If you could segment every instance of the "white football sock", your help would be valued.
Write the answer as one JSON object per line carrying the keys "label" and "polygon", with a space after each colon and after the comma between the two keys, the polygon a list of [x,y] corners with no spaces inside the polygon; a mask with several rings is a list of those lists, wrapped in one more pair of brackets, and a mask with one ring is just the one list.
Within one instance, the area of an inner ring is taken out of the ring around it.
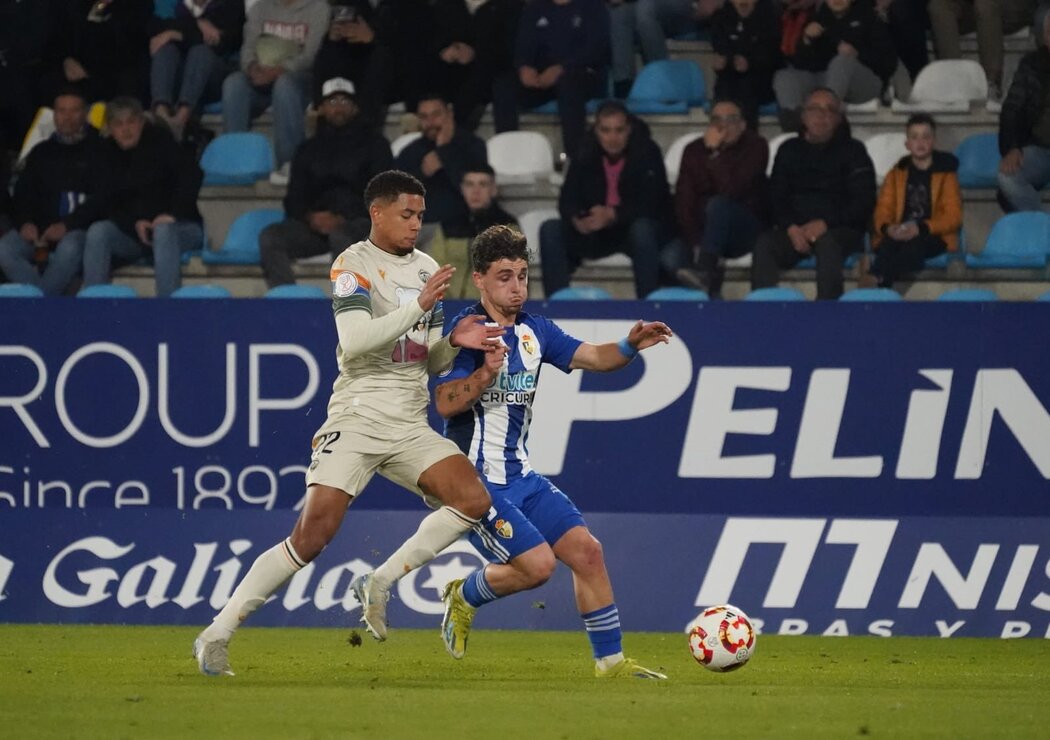
{"label": "white football sock", "polygon": [[624,654],[620,652],[596,659],[597,666],[602,670],[606,670],[616,664],[624,660]]}
{"label": "white football sock", "polygon": [[257,558],[224,607],[214,619],[212,624],[204,632],[205,639],[229,639],[240,624],[257,609],[294,574],[306,565],[294,550],[288,538],[263,553]]}
{"label": "white football sock", "polygon": [[381,565],[376,569],[373,575],[375,584],[383,590],[388,590],[401,577],[432,560],[435,556],[472,528],[478,522],[467,517],[452,507],[443,506],[423,519],[415,533]]}

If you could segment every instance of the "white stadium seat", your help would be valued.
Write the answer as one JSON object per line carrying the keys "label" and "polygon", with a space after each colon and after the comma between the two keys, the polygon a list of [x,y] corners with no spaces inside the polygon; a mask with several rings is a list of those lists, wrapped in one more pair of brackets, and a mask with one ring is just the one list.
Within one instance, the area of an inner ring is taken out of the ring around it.
{"label": "white stadium seat", "polygon": [[669,184],[674,188],[677,181],[680,170],[681,161],[685,148],[694,141],[702,137],[702,132],[693,132],[679,136],[674,140],[668,149],[664,159],[665,167]]}
{"label": "white stadium seat", "polygon": [[988,94],[987,80],[984,70],[977,61],[966,59],[956,60],[937,60],[930,63],[920,71],[916,78],[908,102],[894,101],[891,108],[896,112],[926,111],[931,112],[965,112],[969,110],[971,101],[976,100],[984,101]]}
{"label": "white stadium seat", "polygon": [[422,132],[411,132],[400,135],[392,141],[390,146],[393,157],[397,157],[403,150],[406,147],[414,141],[422,136]]}
{"label": "white stadium seat", "polygon": [[767,176],[772,174],[775,157],[780,146],[787,140],[795,137],[797,134],[793,132],[789,132],[780,134],[769,140],[768,144],[769,148],[769,157],[766,169]]}
{"label": "white stadium seat", "polygon": [[495,172],[498,184],[527,184],[548,180],[554,172],[553,150],[547,137],[540,133],[532,131],[509,131],[493,135],[486,143],[488,160]]}
{"label": "white stadium seat", "polygon": [[558,210],[554,208],[542,208],[529,211],[517,217],[522,234],[526,237],[528,246],[530,250],[530,264],[540,264],[540,252],[539,231],[542,224],[547,220],[561,218]]}
{"label": "white stadium seat", "polygon": [[874,135],[864,141],[865,146],[874,165],[877,182],[881,185],[887,174],[900,159],[908,153],[905,147],[906,134],[902,132],[887,132]]}

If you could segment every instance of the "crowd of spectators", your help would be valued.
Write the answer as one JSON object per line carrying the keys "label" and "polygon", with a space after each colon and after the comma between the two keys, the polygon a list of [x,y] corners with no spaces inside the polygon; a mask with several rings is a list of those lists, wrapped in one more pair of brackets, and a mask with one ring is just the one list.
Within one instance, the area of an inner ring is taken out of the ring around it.
{"label": "crowd of spectators", "polygon": [[[514,221],[500,205],[484,141],[474,133],[488,104],[497,132],[517,129],[520,112],[556,102],[566,167],[558,204],[560,216],[539,229],[545,292],[567,286],[580,262],[620,251],[631,258],[638,297],[676,281],[719,295],[725,260],[753,252],[753,287],[776,284],[780,271],[815,256],[819,298],[835,298],[842,290],[842,262],[870,238],[877,255],[870,277],[886,287],[939,251],[957,249],[956,220],[958,188],[953,157],[934,150],[936,121],[919,117],[907,124],[909,156],[894,168],[878,196],[871,162],[843,115],[845,104],[889,96],[899,64],[912,79],[927,62],[928,31],[939,57],[959,57],[959,35],[976,29],[980,61],[988,79],[990,107],[1001,108],[1000,200],[1007,209],[1041,209],[1039,190],[1050,181],[1050,57],[1046,5],[1029,0],[304,0],[0,0],[0,172],[6,177],[39,105],[54,109],[54,134],[17,165],[13,187],[0,193],[0,270],[8,281],[36,283],[49,294],[66,292],[81,273],[85,285],[107,281],[116,263],[153,262],[159,296],[178,288],[183,253],[201,246],[203,234],[197,200],[202,110],[220,102],[223,131],[246,131],[264,110],[271,110],[276,168],[270,182],[287,187],[284,221],[267,228],[259,238],[263,269],[269,286],[292,282],[294,259],[337,251],[368,231],[361,195],[370,176],[393,165],[418,176],[428,188],[426,222],[420,243],[465,266],[471,237],[487,225]],[[644,63],[668,57],[668,40],[699,28],[711,42],[715,100],[703,135],[686,149],[673,194],[649,127],[622,104],[636,74],[636,52]],[[1037,49],[1024,57],[1004,97],[1003,36],[1033,22]],[[381,128],[395,102],[414,115],[422,135],[393,157]],[[768,145],[757,132],[759,108],[776,101],[782,128],[800,134],[780,147],[767,179]],[[108,102],[108,136],[102,139],[87,122],[89,106]],[[605,98],[588,128],[586,105]],[[307,109],[316,111],[316,133],[308,138]],[[468,296],[473,288],[466,280],[456,291]]]}

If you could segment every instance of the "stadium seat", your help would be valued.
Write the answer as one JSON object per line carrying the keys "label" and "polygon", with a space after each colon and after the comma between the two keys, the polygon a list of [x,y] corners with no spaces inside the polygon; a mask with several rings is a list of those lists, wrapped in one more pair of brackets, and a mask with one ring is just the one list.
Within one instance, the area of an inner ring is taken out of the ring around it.
{"label": "stadium seat", "polygon": [[1041,302],[1050,302],[1050,291],[1042,294],[1038,296],[1035,300]]}
{"label": "stadium seat", "polygon": [[874,165],[877,183],[881,185],[886,176],[902,157],[908,154],[905,145],[906,135],[902,132],[884,132],[872,136],[864,141],[864,145]]}
{"label": "stadium seat", "polygon": [[530,254],[529,260],[532,265],[540,264],[541,259],[539,237],[540,228],[544,222],[553,219],[560,219],[560,213],[554,208],[543,208],[525,212],[517,219],[522,233],[526,238]]}
{"label": "stadium seat", "polygon": [[994,290],[978,288],[960,288],[946,291],[940,295],[936,300],[941,301],[976,302],[991,301],[998,301],[999,299]]}
{"label": "stadium seat", "polygon": [[859,288],[844,293],[839,299],[840,301],[851,302],[888,302],[903,301],[902,296],[893,289],[885,288]]}
{"label": "stadium seat", "polygon": [[805,301],[807,297],[799,290],[794,288],[779,286],[755,289],[748,293],[743,299],[747,301]]}
{"label": "stadium seat", "polygon": [[789,139],[796,137],[798,134],[791,132],[787,132],[778,135],[769,140],[769,158],[766,169],[767,176],[771,175],[777,151],[783,143]]}
{"label": "stadium seat", "polygon": [[1050,252],[1050,215],[1042,212],[1019,212],[1004,215],[994,224],[981,253],[966,254],[965,259],[968,268],[980,269],[984,268],[1005,269],[1045,268]]}
{"label": "stadium seat", "polygon": [[249,185],[259,180],[267,178],[274,167],[273,155],[269,140],[262,134],[250,132],[223,133],[209,143],[201,156],[200,165],[205,174],[203,184],[208,186],[229,185]]}
{"label": "stadium seat", "polygon": [[497,182],[502,183],[530,184],[541,180],[545,181],[554,173],[554,159],[551,144],[545,135],[534,131],[509,131],[493,135],[486,143],[488,161],[496,173]]}
{"label": "stadium seat", "polygon": [[201,254],[202,261],[206,264],[222,264],[255,265],[260,264],[259,234],[265,227],[283,220],[285,215],[281,209],[256,209],[242,214],[237,217],[229,229],[221,249],[217,250],[204,249]]}
{"label": "stadium seat", "polygon": [[689,144],[703,136],[702,132],[691,132],[682,135],[675,139],[668,149],[664,159],[668,182],[673,188],[677,181],[679,175],[682,157],[685,149]]}
{"label": "stadium seat", "polygon": [[331,297],[328,293],[316,286],[311,285],[289,284],[275,286],[268,290],[264,296],[265,298],[284,299],[327,299]]}
{"label": "stadium seat", "polygon": [[701,290],[686,287],[676,286],[657,288],[646,296],[646,300],[651,301],[687,301],[700,302],[710,300],[709,294]]}
{"label": "stadium seat", "polygon": [[999,151],[997,133],[981,133],[968,136],[956,147],[955,154],[959,161],[958,177],[960,185],[964,189],[987,188],[998,188],[998,170],[1001,157]]}
{"label": "stadium seat", "polygon": [[12,283],[0,284],[0,298],[10,297],[27,298],[44,297],[44,293],[39,287],[30,284]]}
{"label": "stadium seat", "polygon": [[547,298],[547,300],[608,300],[612,298],[611,294],[603,288],[592,286],[570,286],[559,290]]}
{"label": "stadium seat", "polygon": [[171,295],[172,298],[182,299],[217,298],[231,298],[232,295],[229,290],[222,286],[210,284],[203,284],[201,285],[195,285],[183,286],[174,291]]}
{"label": "stadium seat", "polygon": [[127,285],[113,284],[97,284],[84,287],[77,293],[77,298],[103,298],[107,299],[122,298],[137,298],[138,294],[133,287]]}
{"label": "stadium seat", "polygon": [[907,102],[893,100],[892,107],[893,112],[968,112],[971,100],[986,100],[988,92],[987,81],[984,70],[977,61],[968,59],[934,60],[921,70],[916,78]]}
{"label": "stadium seat", "polygon": [[394,139],[390,145],[392,156],[396,158],[408,145],[422,136],[421,132],[416,131],[403,134]]}
{"label": "stadium seat", "polygon": [[665,59],[651,62],[643,67],[636,78],[625,102],[631,112],[637,114],[686,114],[691,107],[702,106],[707,98],[703,73],[695,61],[684,59]]}

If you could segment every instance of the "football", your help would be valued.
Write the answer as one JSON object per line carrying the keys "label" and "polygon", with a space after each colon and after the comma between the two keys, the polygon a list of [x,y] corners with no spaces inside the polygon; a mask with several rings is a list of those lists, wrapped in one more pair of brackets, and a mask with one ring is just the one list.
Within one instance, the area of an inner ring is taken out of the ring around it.
{"label": "football", "polygon": [[705,609],[689,626],[688,638],[690,653],[704,668],[716,672],[726,672],[742,668],[753,655],[756,639],[755,630],[745,613],[731,605],[719,605]]}

